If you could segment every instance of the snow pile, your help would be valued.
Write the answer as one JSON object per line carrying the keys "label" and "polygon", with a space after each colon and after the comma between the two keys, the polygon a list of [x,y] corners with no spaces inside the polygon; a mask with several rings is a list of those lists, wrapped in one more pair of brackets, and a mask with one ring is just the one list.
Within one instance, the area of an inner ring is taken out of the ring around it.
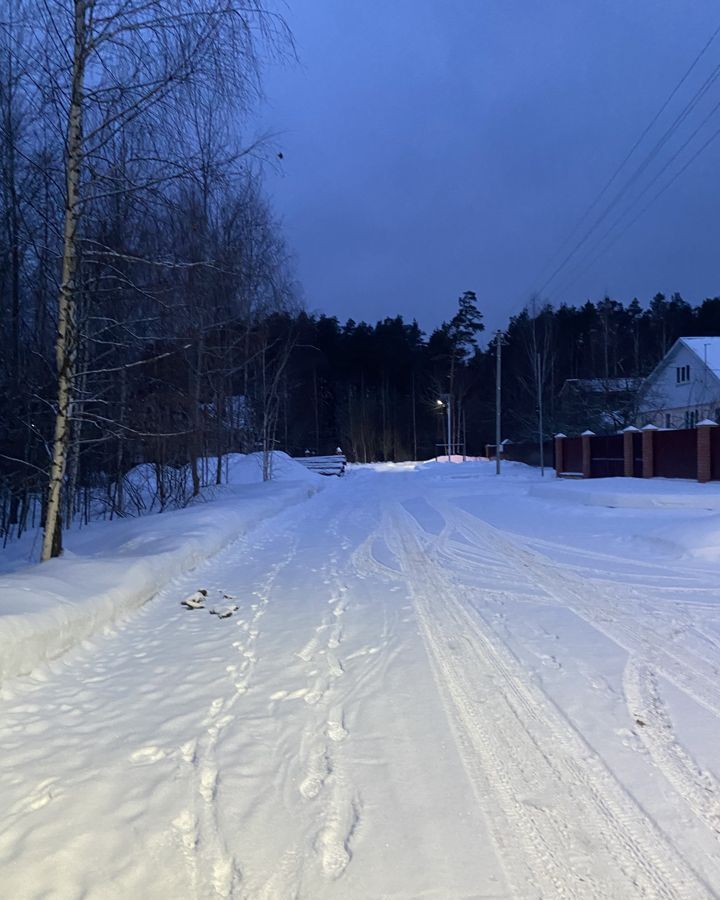
{"label": "snow pile", "polygon": [[[496,462],[483,457],[467,457],[464,461],[462,456],[452,456],[451,465],[448,465],[447,457],[414,462],[384,462],[361,464],[351,464],[348,470],[369,470],[381,473],[394,472],[400,473],[412,471],[421,472],[427,477],[444,482],[448,479],[469,478],[492,478],[496,476]],[[514,478],[533,480],[541,478],[540,469],[515,461],[501,460],[501,474],[503,478]],[[545,467],[545,477],[554,477],[554,472],[551,467]]]}
{"label": "snow pile", "polygon": [[652,479],[612,478],[573,480],[554,479],[530,488],[530,495],[547,500],[564,500],[587,506],[642,509],[651,508],[670,508],[720,510],[720,483],[701,484],[689,480],[656,478]]}
{"label": "snow pile", "polygon": [[[247,455],[241,454],[228,454],[225,459],[228,484],[249,484],[262,482],[262,471],[263,459],[261,453]],[[273,481],[305,481],[311,484],[317,484],[322,477],[310,471],[303,465],[281,451],[274,451],[272,459],[271,473]]]}
{"label": "snow pile", "polygon": [[653,541],[670,548],[683,555],[691,558],[713,562],[720,561],[720,515],[713,513],[700,520],[694,518],[655,529],[643,536],[648,540]]}
{"label": "snow pile", "polygon": [[[159,490],[156,465],[149,463],[143,463],[128,471],[124,479],[125,489],[131,502],[130,508],[134,507],[141,513],[159,511]],[[263,482],[263,455],[259,453],[248,454],[232,453],[222,457],[222,484],[250,484]],[[271,470],[272,480],[314,481],[314,476],[308,474],[306,468],[281,451],[275,451],[272,455]],[[188,497],[192,487],[190,466],[186,465],[176,470],[166,468],[164,474],[173,473],[169,483],[164,486],[165,493],[172,494],[174,487],[179,498]],[[217,460],[213,458],[201,461],[205,479],[210,482],[202,491],[204,497],[211,496],[217,486],[213,482],[217,467]],[[178,504],[170,495],[164,508],[176,508]]]}
{"label": "snow pile", "polygon": [[211,502],[198,502],[185,509],[137,519],[97,523],[83,531],[68,534],[64,556],[41,565],[29,566],[0,578],[0,683],[16,674],[26,674],[43,661],[55,658],[149,599],[173,578],[185,573],[260,522],[311,496],[326,482],[283,454],[275,470],[276,480],[263,484],[258,455],[231,459],[232,484],[213,489],[205,499]]}

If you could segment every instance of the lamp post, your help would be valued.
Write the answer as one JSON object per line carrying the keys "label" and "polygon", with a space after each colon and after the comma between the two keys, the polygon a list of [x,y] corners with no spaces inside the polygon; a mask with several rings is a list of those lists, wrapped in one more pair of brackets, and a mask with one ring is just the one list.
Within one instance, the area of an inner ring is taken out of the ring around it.
{"label": "lamp post", "polygon": [[448,462],[451,462],[451,432],[452,434],[451,425],[451,394],[443,394],[437,401],[438,406],[442,407],[444,405],[446,406],[447,414],[447,448]]}

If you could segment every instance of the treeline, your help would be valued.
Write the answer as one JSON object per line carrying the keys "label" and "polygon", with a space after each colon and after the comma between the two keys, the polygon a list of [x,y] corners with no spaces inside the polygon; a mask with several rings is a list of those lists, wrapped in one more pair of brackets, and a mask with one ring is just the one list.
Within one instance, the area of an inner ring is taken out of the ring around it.
{"label": "treeline", "polygon": [[[457,315],[426,336],[415,322],[408,323],[398,316],[372,325],[351,320],[343,324],[329,316],[277,316],[273,325],[277,334],[294,331],[297,338],[283,379],[279,439],[292,453],[333,451],[337,443],[355,461],[423,459],[446,451],[446,401],[450,394],[453,450],[478,455],[495,439],[495,335],[482,350],[477,341],[484,328],[479,303],[473,291],[460,297]],[[539,437],[538,406],[542,401],[546,440],[558,431],[575,432],[589,427],[598,432],[613,431],[634,419],[638,380],[649,372],[679,336],[720,334],[720,298],[707,299],[695,309],[677,293],[668,298],[658,293],[645,308],[635,299],[627,305],[610,298],[577,306],[535,304],[512,318],[502,336],[503,436],[518,442]],[[564,389],[569,378],[592,381],[575,391]]]}
{"label": "treeline", "polygon": [[[264,150],[243,140],[242,125],[259,95],[263,59],[293,52],[283,19],[256,2],[250,6],[223,0],[15,0],[0,26],[0,537],[6,541],[42,524],[44,560],[61,552],[63,528],[79,517],[119,516],[185,502],[206,484],[223,480],[222,461],[227,452],[261,450],[267,478],[274,449],[328,453],[340,445],[352,460],[402,460],[446,453],[448,417],[452,450],[476,455],[494,438],[495,336],[481,349],[482,304],[471,290],[460,296],[455,313],[430,334],[396,316],[373,325],[302,313],[285,244],[263,193],[256,160]],[[612,379],[644,376],[679,335],[720,334],[720,298],[693,309],[681,297],[656,295],[647,307],[610,300],[556,309],[544,304],[511,318],[503,340],[503,436],[522,441],[538,434],[538,407],[545,409],[544,433],[581,428],[610,429],[632,414],[632,384],[619,394]],[[568,379],[592,379],[608,388],[570,394],[563,387]],[[139,466],[151,490],[132,479]]]}
{"label": "treeline", "polygon": [[257,162],[264,149],[243,140],[242,125],[259,95],[263,60],[293,52],[283,19],[257,2],[249,6],[228,0],[13,0],[0,23],[0,436],[0,533],[6,540],[41,522],[44,526],[43,559],[61,552],[63,526],[80,514],[124,515],[147,502],[125,479],[138,462],[151,465],[157,504],[182,503],[208,480],[221,480],[221,468],[202,461],[234,449],[271,449],[277,411],[277,389],[288,350],[268,328],[271,314],[297,309],[297,292],[282,237],[263,194]]}

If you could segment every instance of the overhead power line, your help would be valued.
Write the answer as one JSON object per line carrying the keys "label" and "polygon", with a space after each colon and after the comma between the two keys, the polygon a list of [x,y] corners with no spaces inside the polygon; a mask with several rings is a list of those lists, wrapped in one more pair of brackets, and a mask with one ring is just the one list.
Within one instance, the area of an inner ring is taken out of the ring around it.
{"label": "overhead power line", "polygon": [[718,128],[698,149],[684,164],[653,196],[648,202],[625,226],[619,233],[615,235],[609,243],[598,251],[595,256],[574,273],[571,280],[564,284],[562,290],[567,290],[574,285],[576,281],[634,225],[650,208],[684,173],[705,150],[720,137],[720,128]]}
{"label": "overhead power line", "polygon": [[[554,281],[595,234],[599,227],[639,181],[670,140],[679,130],[697,106],[720,77],[720,63],[710,73],[630,175],[619,190],[580,238],[533,294],[538,295]],[[558,256],[603,200],[651,131],[698,65],[720,33],[720,25],[718,25],[615,169],[608,180],[580,218],[554,256]],[[622,222],[697,135],[702,128],[720,108],[720,103],[715,106],[672,157],[641,191],[633,198],[628,206],[598,240],[601,245]],[[693,156],[629,223],[620,234],[624,234],[655,200],[666,191],[712,141],[714,136]],[[619,239],[619,235],[594,256],[590,265]],[[547,271],[549,263],[542,270]]]}
{"label": "overhead power line", "polygon": [[[645,138],[660,118],[690,76],[720,32],[720,23],[698,53],[682,76],[672,89],[656,112],[635,141],[602,188],[573,227],[570,233],[560,246],[555,256],[559,255],[563,248],[569,244],[573,236],[580,228],[610,189],[635,153]],[[549,263],[544,267],[544,271],[549,267]],[[545,282],[549,283],[550,279]]]}
{"label": "overhead power line", "polygon": [[[599,238],[595,248],[591,249],[590,253],[602,246],[623,223],[626,218],[635,211],[642,200],[704,128],[717,114],[720,109],[720,100],[711,109],[690,135],[663,166],[631,201],[610,226]],[[660,191],[654,195],[650,202],[643,207],[638,215],[634,217],[629,225],[623,228],[619,235],[613,238],[608,245],[593,257],[593,261],[601,255],[614,244],[619,237],[627,231],[629,226],[638,220],[641,216],[689,166],[712,141],[712,137],[692,156]],[[580,262],[583,273],[587,268],[584,262]]]}
{"label": "overhead power line", "polygon": [[615,196],[596,219],[590,227],[541,286],[537,291],[542,292],[550,285],[576,254],[588,241],[613,210],[623,199],[626,194],[640,179],[661,151],[666,145],[720,76],[720,65],[719,63],[671,124],[628,178]]}

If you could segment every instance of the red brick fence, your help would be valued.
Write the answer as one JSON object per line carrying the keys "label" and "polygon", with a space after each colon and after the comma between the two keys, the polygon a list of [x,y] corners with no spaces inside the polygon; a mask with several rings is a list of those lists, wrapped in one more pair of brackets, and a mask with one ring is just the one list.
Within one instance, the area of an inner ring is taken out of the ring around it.
{"label": "red brick fence", "polygon": [[555,437],[555,470],[558,477],[660,477],[694,479],[700,482],[720,480],[720,426],[709,420],[705,420],[692,429],[661,430],[650,424],[641,430],[631,427],[616,435],[596,435],[588,431],[577,437],[570,437],[560,434]]}

